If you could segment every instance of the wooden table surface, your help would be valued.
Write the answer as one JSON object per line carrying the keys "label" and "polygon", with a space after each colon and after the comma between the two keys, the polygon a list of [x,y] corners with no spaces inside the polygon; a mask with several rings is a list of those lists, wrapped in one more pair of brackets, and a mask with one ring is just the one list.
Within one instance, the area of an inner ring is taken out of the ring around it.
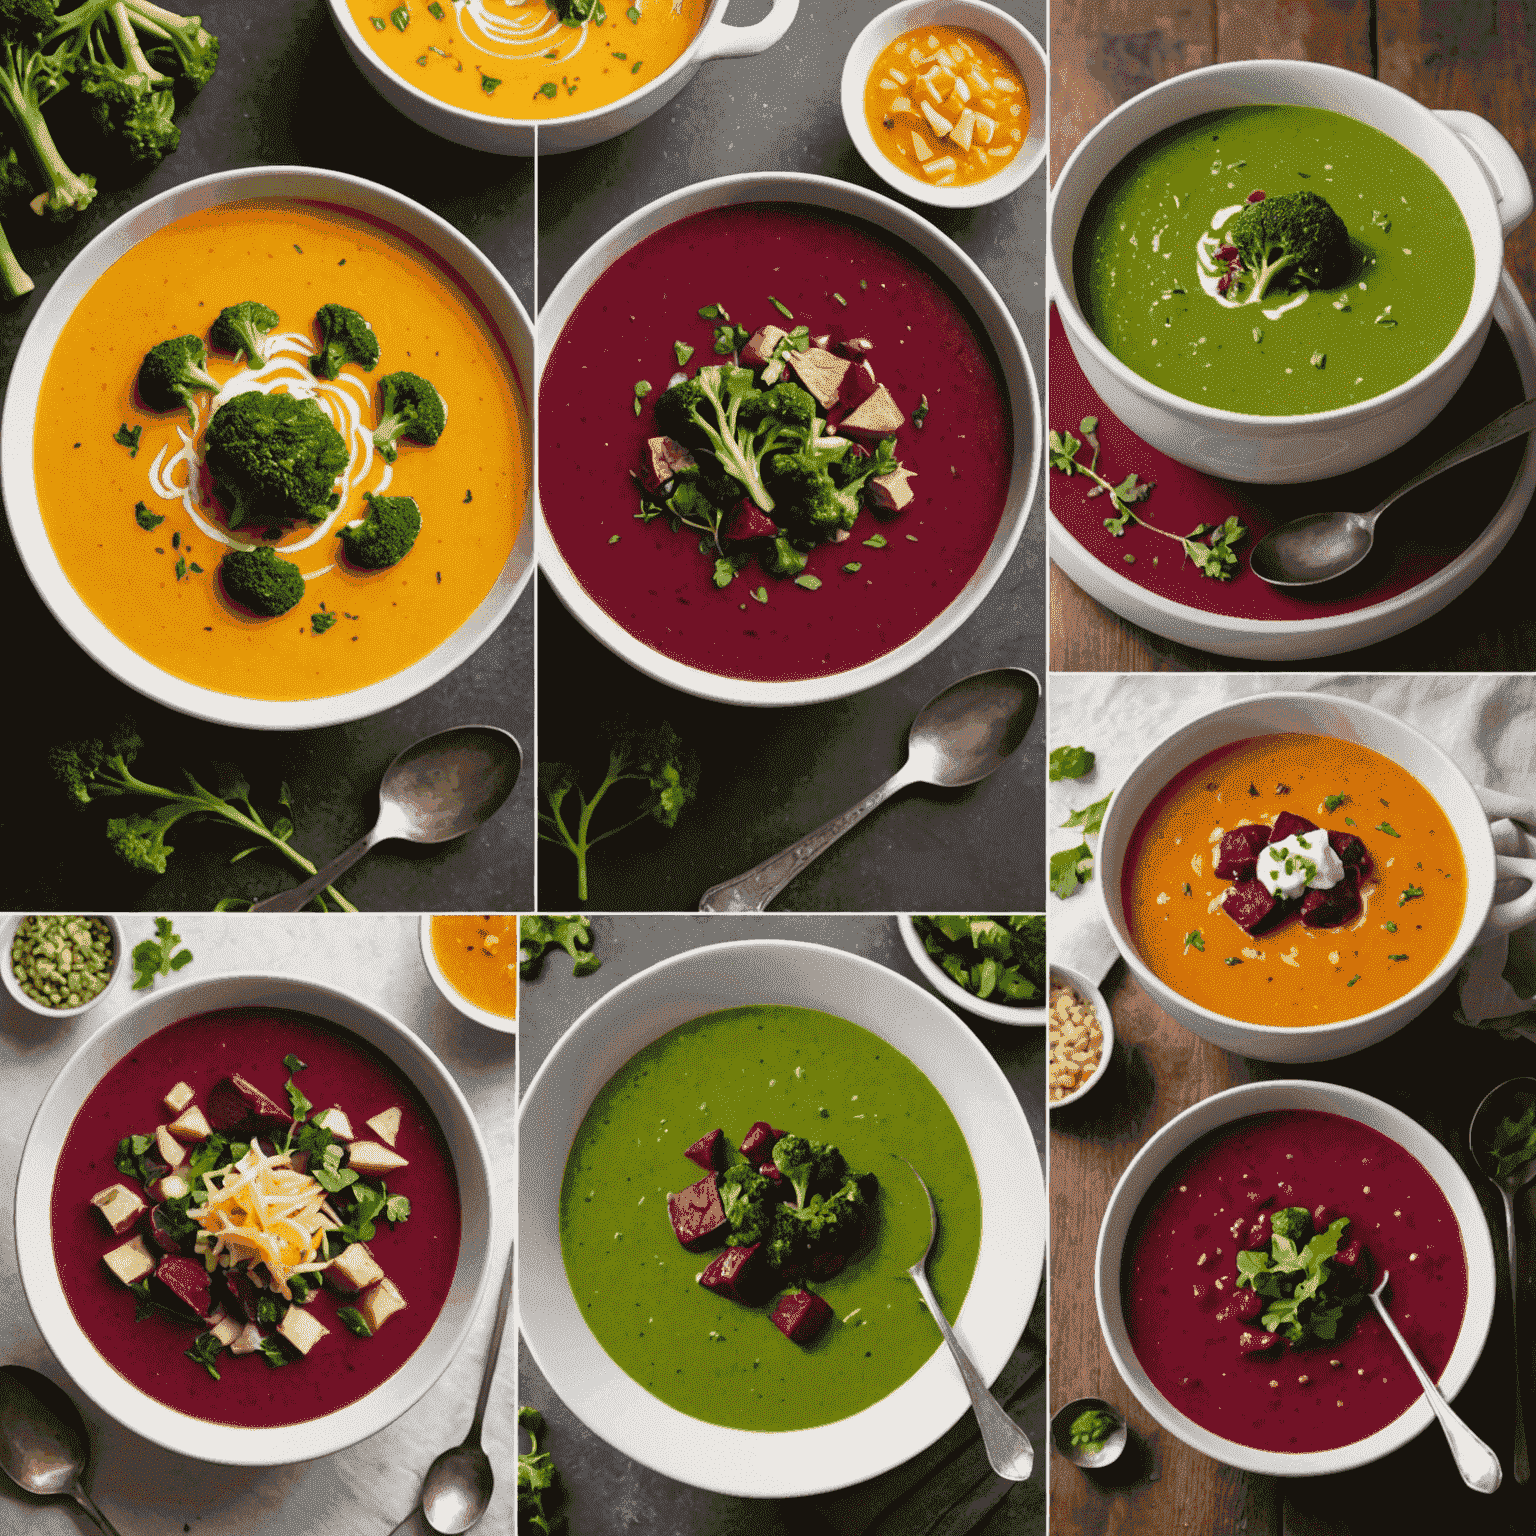
{"label": "wooden table surface", "polygon": [[[1311,59],[1370,74],[1431,107],[1465,109],[1486,117],[1505,135],[1529,170],[1536,162],[1536,5],[1527,0],[1469,5],[1450,0],[1196,0],[1055,0],[1051,7],[1051,165],[1053,179],[1081,139],[1106,115],[1147,87],[1185,71],[1218,62],[1270,57]],[[1536,619],[1519,576],[1536,552],[1536,519],[1527,519],[1492,570],[1448,608],[1405,636],[1342,656],[1294,665],[1323,671],[1342,663],[1349,670],[1529,670],[1536,666]],[[1189,649],[1128,623],[1087,596],[1053,564],[1050,573],[1050,646],[1052,669],[1125,671],[1200,668],[1243,671],[1249,664]],[[1536,218],[1509,237],[1505,262],[1528,302],[1536,298]]]}
{"label": "wooden table surface", "polygon": [[[1451,1000],[1443,999],[1389,1041],[1338,1061],[1294,1068],[1246,1060],[1203,1042],[1166,1015],[1119,962],[1103,988],[1118,1039],[1106,1077],[1084,1101],[1052,1114],[1050,1142],[1052,1249],[1050,1396],[1052,1412],[1079,1396],[1101,1396],[1125,1413],[1133,1433],[1126,1456],[1104,1475],[1085,1475],[1051,1452],[1050,1530],[1053,1536],[1131,1532],[1138,1536],[1415,1536],[1421,1532],[1529,1533],[1536,1524],[1536,1491],[1515,1485],[1511,1470],[1514,1369],[1501,1204],[1491,1185],[1478,1176],[1466,1152],[1466,1130],[1482,1095],[1505,1078],[1536,1073],[1536,1045],[1466,1028],[1453,1021]],[[1338,1082],[1385,1099],[1423,1123],[1456,1155],[1480,1194],[1492,1227],[1499,1283],[1493,1326],[1481,1360],[1454,1406],[1502,1460],[1504,1485],[1490,1498],[1462,1487],[1438,1428],[1432,1427],[1389,1458],[1350,1473],[1311,1479],[1283,1479],[1241,1472],[1199,1454],[1165,1431],[1140,1407],[1117,1373],[1097,1325],[1093,1280],[1094,1250],[1101,1218],[1116,1180],[1151,1135],[1191,1104],[1241,1082],[1286,1077]],[[1519,1208],[1522,1243],[1531,1243],[1536,1198],[1528,1186]],[[1521,1287],[1527,1340],[1536,1323],[1529,1283]]]}

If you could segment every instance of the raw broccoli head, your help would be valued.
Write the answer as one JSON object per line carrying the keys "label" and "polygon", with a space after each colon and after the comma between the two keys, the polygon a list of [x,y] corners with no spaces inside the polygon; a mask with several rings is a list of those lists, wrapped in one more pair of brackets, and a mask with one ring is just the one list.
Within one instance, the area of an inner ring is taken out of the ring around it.
{"label": "raw broccoli head", "polygon": [[808,1241],[813,1250],[848,1252],[857,1246],[866,1229],[870,1214],[870,1206],[859,1183],[851,1178],[845,1178],[841,1185],[827,1197],[813,1196],[805,1208],[805,1217]]}
{"label": "raw broccoli head", "polygon": [[243,353],[250,368],[259,369],[264,363],[264,337],[280,322],[277,312],[257,301],[246,301],[223,308],[210,329],[210,338],[216,348],[237,356]]}
{"label": "raw broccoli head", "polygon": [[836,1146],[810,1141],[792,1133],[778,1140],[772,1157],[775,1165],[795,1190],[797,1205],[805,1207],[812,1191],[827,1188],[841,1181],[847,1173],[846,1161]]}
{"label": "raw broccoli head", "polygon": [[145,404],[154,410],[172,410],[182,406],[195,416],[195,394],[200,392],[217,393],[221,385],[208,373],[206,344],[199,337],[184,335],[158,343],[146,354],[137,376],[138,393]]}
{"label": "raw broccoli head", "polygon": [[1315,288],[1335,287],[1348,278],[1354,259],[1346,224],[1323,198],[1308,189],[1247,204],[1228,229],[1227,240],[1238,250],[1252,284],[1246,302],[1258,301],[1281,277]]}
{"label": "raw broccoli head", "polygon": [[175,849],[164,841],[170,827],[152,817],[136,814],[126,818],[111,818],[107,825],[107,839],[114,852],[128,865],[145,873],[165,874],[168,857]]}
{"label": "raw broccoli head", "polygon": [[383,377],[380,382],[381,400],[380,420],[373,434],[375,446],[386,460],[394,462],[397,456],[397,442],[402,437],[429,447],[437,442],[446,424],[446,407],[438,391],[428,380],[414,373],[401,371]]}
{"label": "raw broccoli head", "polygon": [[857,512],[857,497],[850,505],[830,476],[827,461],[808,447],[797,452],[775,454],[767,462],[767,478],[774,496],[777,520],[798,532],[813,535],[851,525]]}
{"label": "raw broccoli head", "polygon": [[387,568],[397,563],[409,553],[420,531],[421,519],[417,503],[410,497],[387,497],[366,493],[364,499],[368,506],[367,518],[359,525],[342,527],[340,538],[347,560],[355,566],[372,570]]}
{"label": "raw broccoli head", "polygon": [[319,523],[339,503],[333,485],[350,463],[345,441],[317,401],[287,394],[253,391],[236,396],[214,413],[206,431],[206,463],[232,529],[248,523],[271,525],[299,522]]}
{"label": "raw broccoli head", "polygon": [[219,573],[225,592],[231,600],[258,616],[275,617],[288,612],[302,600],[305,592],[305,580],[295,564],[279,557],[270,545],[260,545],[252,549],[231,549],[221,558]]}
{"label": "raw broccoli head", "polygon": [[219,56],[219,39],[204,28],[199,16],[180,16],[146,0],[128,0],[129,14],[135,26],[148,40],[148,53],[152,60],[167,67],[173,63],[193,91],[198,91],[212,78]]}
{"label": "raw broccoli head", "polygon": [[63,743],[51,749],[48,756],[50,770],[69,798],[81,805],[89,804],[95,797],[124,795],[135,781],[128,768],[143,747],[142,739],[131,722],[123,722],[105,740],[98,738]]}
{"label": "raw broccoli head", "polygon": [[180,139],[180,129],[173,119],[174,98],[170,90],[136,89],[121,77],[87,69],[78,78],[79,88],[88,101],[94,121],[103,134],[118,145],[129,162],[137,168],[151,168],[177,149]]}
{"label": "raw broccoli head", "polygon": [[354,363],[368,371],[377,364],[380,354],[380,345],[371,325],[360,313],[341,305],[325,304],[317,313],[317,325],[321,339],[319,353],[310,359],[312,371],[320,378],[335,379],[344,363]]}
{"label": "raw broccoli head", "polygon": [[717,1180],[717,1188],[726,1219],[731,1229],[728,1246],[749,1246],[768,1237],[772,1229],[771,1189],[768,1179],[742,1162],[729,1167]]}
{"label": "raw broccoli head", "polygon": [[778,441],[769,446],[776,447],[783,441],[794,439],[804,442],[809,440],[817,414],[815,398],[794,380],[782,380],[766,390],[760,390],[744,399],[738,417],[739,423],[755,433],[776,433]]}

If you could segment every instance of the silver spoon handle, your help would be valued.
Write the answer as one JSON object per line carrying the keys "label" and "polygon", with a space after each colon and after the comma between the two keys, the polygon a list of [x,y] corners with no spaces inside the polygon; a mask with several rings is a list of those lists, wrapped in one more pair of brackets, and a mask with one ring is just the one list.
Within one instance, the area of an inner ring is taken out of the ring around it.
{"label": "silver spoon handle", "polygon": [[844,813],[834,817],[787,849],[740,875],[708,889],[700,899],[699,912],[736,913],[759,912],[810,863],[838,839],[899,790],[916,781],[917,775],[909,760],[897,774]]}
{"label": "silver spoon handle", "polygon": [[1011,1481],[1021,1482],[1027,1480],[1032,1470],[1034,1457],[1033,1447],[1027,1435],[1009,1416],[991,1392],[946,1319],[924,1270],[920,1267],[909,1272],[951,1352],[969,1395],[989,1462],[998,1475]]}
{"label": "silver spoon handle", "polygon": [[1491,1494],[1499,1487],[1502,1475],[1497,1456],[1452,1409],[1425,1370],[1392,1319],[1381,1299],[1379,1288],[1371,1294],[1378,1313],[1410,1364],[1445,1435],[1458,1470],[1465,1484],[1474,1491]]}
{"label": "silver spoon handle", "polygon": [[375,827],[299,886],[256,904],[251,910],[257,912],[290,913],[300,912],[310,901],[347,871],[364,856],[375,843],[390,835]]}
{"label": "silver spoon handle", "polygon": [[77,1483],[68,1490],[75,1501],[105,1536],[120,1536],[116,1529]]}
{"label": "silver spoon handle", "polygon": [[1368,517],[1370,523],[1403,495],[1450,468],[1527,433],[1536,428],[1536,399],[1528,399],[1510,409],[1442,455],[1385,499]]}
{"label": "silver spoon handle", "polygon": [[513,1250],[509,1248],[506,1268],[499,1296],[495,1322],[489,1346],[489,1351],[472,1423],[465,1443],[478,1445],[493,1378],[496,1368],[509,1309],[513,1286]]}
{"label": "silver spoon handle", "polygon": [[1527,1483],[1531,1474],[1523,1405],[1525,1363],[1519,1349],[1518,1300],[1520,1285],[1514,1200],[1509,1191],[1502,1191],[1506,1218],[1507,1243],[1511,1293],[1511,1322],[1514,1370],[1515,1400],[1513,1474],[1517,1484]]}

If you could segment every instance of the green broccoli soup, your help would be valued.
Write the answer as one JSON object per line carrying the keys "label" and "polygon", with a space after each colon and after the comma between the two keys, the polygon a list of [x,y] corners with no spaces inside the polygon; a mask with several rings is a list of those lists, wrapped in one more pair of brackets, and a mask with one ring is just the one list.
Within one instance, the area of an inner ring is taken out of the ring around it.
{"label": "green broccoli soup", "polygon": [[927,1204],[903,1157],[909,1158],[931,1188],[941,1224],[929,1271],[941,1304],[953,1319],[969,1289],[981,1241],[981,1200],[976,1174],[963,1134],[940,1094],[914,1064],[880,1038],[850,1021],[800,1007],[744,1006],[706,1015],[669,1032],[637,1054],[598,1093],[566,1160],[559,1225],[567,1277],[586,1321],[609,1355],[631,1377],[670,1406],[701,1420],[747,1430],[788,1431],[826,1424],[860,1412],[902,1384],[940,1347],[940,1335],[904,1272],[923,1252],[929,1229]]}
{"label": "green broccoli soup", "polygon": [[1337,112],[1291,105],[1253,105],[1206,114],[1163,131],[1121,162],[1094,194],[1078,231],[1073,262],[1077,295],[1090,326],[1117,357],[1143,377],[1179,396],[1211,406],[1256,415],[1305,414],[1335,409],[1382,394],[1414,377],[1445,349],[1466,315],[1474,280],[1474,252],[1468,228],[1450,191],[1422,160],[1378,129]]}

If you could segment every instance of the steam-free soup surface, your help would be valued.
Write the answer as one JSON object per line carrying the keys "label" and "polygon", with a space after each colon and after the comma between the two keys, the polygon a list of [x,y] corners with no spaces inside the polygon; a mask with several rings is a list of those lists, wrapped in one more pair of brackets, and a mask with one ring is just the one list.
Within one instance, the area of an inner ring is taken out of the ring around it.
{"label": "steam-free soup surface", "polygon": [[468,1001],[488,1011],[510,1019],[516,1017],[518,992],[518,916],[506,914],[434,915],[430,924],[430,940],[437,963],[448,983]]}
{"label": "steam-free soup surface", "polygon": [[[910,1158],[932,1190],[941,1224],[929,1271],[946,1315],[955,1317],[970,1286],[980,1242],[981,1198],[969,1150],[950,1110],[920,1070],[883,1040],[847,1020],[799,1008],[747,1006],[710,1014],[672,1031],[640,1052],[601,1089],[581,1126],[566,1165],[561,1198],[561,1240],[567,1276],[585,1321],[616,1364],[659,1399],[693,1417],[742,1429],[786,1431],[832,1422],[868,1407],[907,1380],[940,1345],[940,1337],[903,1272],[924,1250],[930,1222],[921,1190],[894,1154]],[[683,1154],[694,1140],[718,1125],[735,1144],[758,1119],[840,1147],[855,1170],[876,1172],[880,1182],[877,1234],[837,1278],[811,1284],[836,1313],[815,1345],[803,1349],[783,1337],[769,1319],[770,1306],[747,1308],[704,1289],[694,1279],[710,1259],[679,1246],[668,1217],[666,1196],[703,1176]]]}

